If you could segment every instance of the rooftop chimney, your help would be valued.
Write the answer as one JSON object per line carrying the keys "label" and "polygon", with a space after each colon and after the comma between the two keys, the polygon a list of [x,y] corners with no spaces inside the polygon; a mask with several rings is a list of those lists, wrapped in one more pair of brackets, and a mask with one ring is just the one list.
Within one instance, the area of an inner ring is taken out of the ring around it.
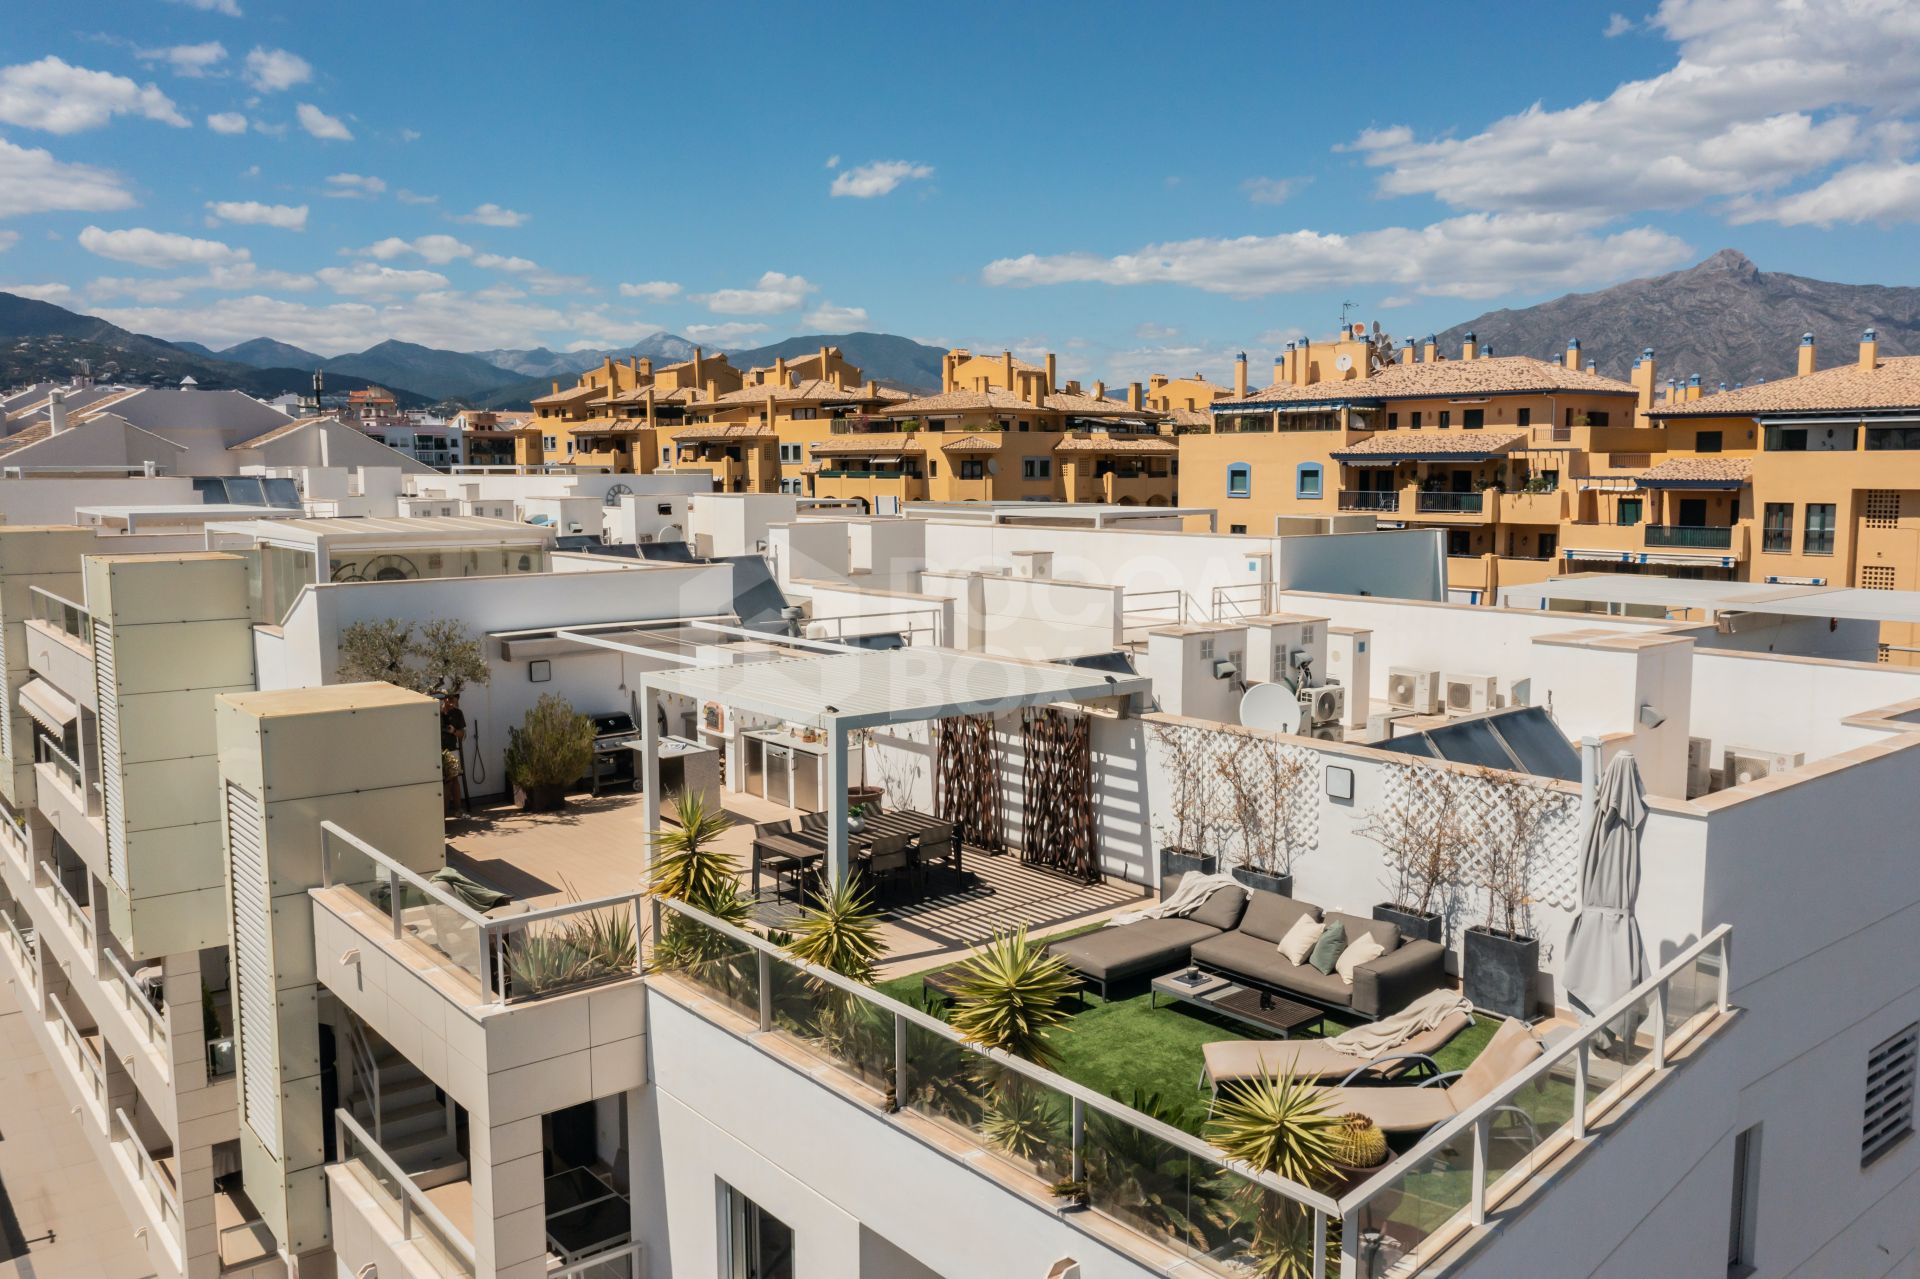
{"label": "rooftop chimney", "polygon": [[1055,353],[1049,352],[1045,358],[1046,393],[1052,393],[1057,384],[1057,361]]}
{"label": "rooftop chimney", "polygon": [[1862,371],[1871,372],[1877,368],[1878,346],[1876,329],[1868,328],[1862,334],[1859,351],[1859,366]]}
{"label": "rooftop chimney", "polygon": [[68,430],[68,413],[64,391],[54,390],[49,397],[49,416],[52,434],[58,434]]}
{"label": "rooftop chimney", "polygon": [[1815,372],[1817,365],[1817,354],[1814,333],[1808,332],[1803,334],[1798,352],[1797,376],[1805,376]]}
{"label": "rooftop chimney", "polygon": [[1598,369],[1597,360],[1593,359],[1589,359],[1586,364],[1586,371],[1597,375]]}
{"label": "rooftop chimney", "polygon": [[1143,388],[1141,382],[1135,381],[1130,384],[1127,397],[1127,404],[1130,409],[1137,411],[1142,408],[1142,396]]}
{"label": "rooftop chimney", "polygon": [[1461,358],[1466,361],[1470,361],[1476,358],[1478,351],[1477,335],[1473,332],[1468,332],[1464,338]]}
{"label": "rooftop chimney", "polygon": [[1696,372],[1688,378],[1686,393],[1686,400],[1693,401],[1700,399],[1703,394],[1701,376]]}
{"label": "rooftop chimney", "polygon": [[1244,400],[1248,393],[1248,373],[1249,367],[1247,354],[1243,351],[1237,355],[1234,368],[1234,391],[1236,400]]}
{"label": "rooftop chimney", "polygon": [[1093,396],[1097,399],[1105,399],[1105,385],[1103,380],[1096,380],[1093,385]]}
{"label": "rooftop chimney", "polygon": [[1645,348],[1633,365],[1630,378],[1638,393],[1637,406],[1642,413],[1649,412],[1655,402],[1656,366],[1654,350],[1651,346]]}
{"label": "rooftop chimney", "polygon": [[1571,370],[1579,370],[1582,366],[1580,341],[1576,338],[1568,341],[1565,356],[1565,367]]}
{"label": "rooftop chimney", "polygon": [[1422,362],[1431,363],[1437,359],[1437,339],[1435,335],[1429,334],[1424,341]]}
{"label": "rooftop chimney", "polygon": [[1405,340],[1400,363],[1404,365],[1411,365],[1417,361],[1417,352],[1414,340],[1410,335]]}
{"label": "rooftop chimney", "polygon": [[1014,358],[1009,350],[1003,350],[1002,364],[1004,387],[1008,392],[1013,392],[1015,388],[1014,371]]}

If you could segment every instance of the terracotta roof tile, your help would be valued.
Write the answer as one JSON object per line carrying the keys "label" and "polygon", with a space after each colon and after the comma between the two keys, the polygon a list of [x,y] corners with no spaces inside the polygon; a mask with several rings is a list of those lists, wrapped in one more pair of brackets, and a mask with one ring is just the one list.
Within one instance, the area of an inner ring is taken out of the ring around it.
{"label": "terracotta roof tile", "polygon": [[1752,479],[1752,465],[1750,460],[1743,458],[1707,456],[1685,456],[1665,459],[1641,473],[1637,478],[1643,487],[1660,487],[1664,483],[1687,484],[1721,483],[1744,484]]}
{"label": "terracotta roof tile", "polygon": [[1062,440],[1055,446],[1055,452],[1130,453],[1140,454],[1173,455],[1178,454],[1178,445],[1170,438],[1149,435],[1131,436],[1096,435],[1086,437],[1069,437]]}
{"label": "terracotta roof tile", "polygon": [[1476,430],[1398,430],[1380,432],[1365,440],[1331,451],[1329,455],[1335,459],[1398,458],[1413,460],[1430,457],[1475,458],[1501,454],[1527,439],[1527,432]]}
{"label": "terracotta roof tile", "polygon": [[1791,378],[1749,386],[1666,407],[1656,403],[1652,412],[1654,418],[1700,416],[1761,416],[1770,414],[1840,412],[1855,410],[1911,409],[1920,406],[1920,356],[1879,358],[1873,371],[1864,370],[1855,362]]}
{"label": "terracotta roof tile", "polygon": [[1398,398],[1456,398],[1497,393],[1523,393],[1586,392],[1632,396],[1638,393],[1630,384],[1527,355],[1397,364],[1367,378],[1298,386],[1280,384],[1252,394],[1244,401],[1221,402],[1214,407],[1220,411],[1228,403],[1260,404],[1333,403]]}
{"label": "terracotta roof tile", "polygon": [[776,433],[769,425],[755,424],[723,424],[695,426],[673,432],[675,442],[741,439],[776,439]]}
{"label": "terracotta roof tile", "polygon": [[1001,411],[1036,414],[1046,411],[1043,407],[1022,399],[1014,393],[994,388],[986,392],[954,391],[903,400],[890,404],[880,411],[889,416],[903,417],[928,414],[970,411]]}
{"label": "terracotta roof tile", "polygon": [[876,453],[895,453],[905,451],[925,451],[921,433],[891,433],[882,432],[837,435],[827,440],[813,442],[810,447],[814,455],[862,455]]}

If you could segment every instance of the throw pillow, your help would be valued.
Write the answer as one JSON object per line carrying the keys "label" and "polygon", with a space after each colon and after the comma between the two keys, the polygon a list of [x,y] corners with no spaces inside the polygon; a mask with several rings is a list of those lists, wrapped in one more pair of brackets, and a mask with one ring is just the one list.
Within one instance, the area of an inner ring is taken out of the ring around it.
{"label": "throw pillow", "polygon": [[1313,948],[1309,961],[1313,967],[1323,974],[1329,975],[1333,973],[1339,956],[1347,947],[1345,927],[1341,921],[1334,920],[1327,924]]}
{"label": "throw pillow", "polygon": [[1372,936],[1363,934],[1343,950],[1336,962],[1335,969],[1344,983],[1350,986],[1354,980],[1354,970],[1359,966],[1370,962],[1386,953],[1380,942]]}
{"label": "throw pillow", "polygon": [[1310,915],[1301,915],[1276,947],[1287,960],[1296,966],[1305,963],[1323,934],[1324,926]]}

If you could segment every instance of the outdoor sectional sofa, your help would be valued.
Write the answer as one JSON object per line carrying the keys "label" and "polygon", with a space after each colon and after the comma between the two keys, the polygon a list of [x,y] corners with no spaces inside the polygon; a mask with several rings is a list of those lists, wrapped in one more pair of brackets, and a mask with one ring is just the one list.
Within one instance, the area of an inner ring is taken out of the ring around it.
{"label": "outdoor sectional sofa", "polygon": [[[1239,983],[1305,1002],[1375,1020],[1398,1011],[1417,997],[1445,984],[1443,946],[1406,937],[1391,923],[1335,912],[1276,893],[1243,888],[1221,888],[1187,916],[1145,920],[1095,931],[1053,943],[1049,948],[1105,996],[1110,984],[1160,975],[1190,964]],[[1382,956],[1356,968],[1351,987],[1336,974],[1323,974],[1309,964],[1294,965],[1278,952],[1278,943],[1300,915],[1310,913],[1317,919],[1342,921],[1350,941],[1369,933],[1386,949]],[[1163,883],[1163,899],[1178,885],[1177,875]]]}

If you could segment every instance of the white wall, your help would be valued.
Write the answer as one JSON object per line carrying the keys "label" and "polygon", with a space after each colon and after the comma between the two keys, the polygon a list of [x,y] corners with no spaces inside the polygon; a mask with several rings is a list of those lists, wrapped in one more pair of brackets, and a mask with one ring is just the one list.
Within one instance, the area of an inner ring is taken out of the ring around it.
{"label": "white wall", "polygon": [[689,540],[695,543],[698,554],[722,557],[764,553],[769,528],[774,524],[794,521],[801,500],[790,494],[715,494],[703,492],[690,500],[688,515]]}
{"label": "white wall", "polygon": [[1885,738],[1881,731],[1841,723],[1846,717],[1920,696],[1920,668],[1703,650],[1695,656],[1693,684],[1693,734],[1710,738],[1716,765],[1726,747],[1743,747],[1774,751],[1805,752],[1809,762]]}
{"label": "white wall", "polygon": [[0,517],[8,524],[74,524],[76,508],[84,506],[167,505],[197,505],[200,499],[186,476],[122,478],[0,478]]}
{"label": "white wall", "polygon": [[[776,580],[785,592],[797,583],[817,580],[848,581],[851,562],[851,549],[846,527],[840,523],[824,521],[803,521],[775,524],[765,528],[766,554]],[[749,549],[738,554],[752,553]]]}

